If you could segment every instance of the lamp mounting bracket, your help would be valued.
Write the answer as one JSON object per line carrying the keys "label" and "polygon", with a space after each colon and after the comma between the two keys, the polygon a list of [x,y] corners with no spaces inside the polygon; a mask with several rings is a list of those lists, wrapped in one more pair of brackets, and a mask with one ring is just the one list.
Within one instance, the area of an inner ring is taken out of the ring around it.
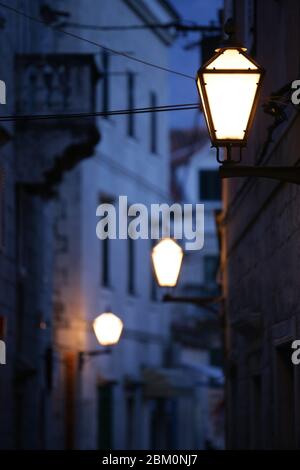
{"label": "lamp mounting bracket", "polygon": [[266,167],[260,166],[248,166],[242,165],[238,166],[227,163],[225,164],[223,163],[218,170],[221,178],[249,177],[255,177],[272,179],[278,181],[282,183],[292,183],[300,185],[300,167],[293,167],[275,166],[277,167],[270,166]]}
{"label": "lamp mounting bracket", "polygon": [[78,354],[78,365],[79,369],[82,369],[84,361],[84,359],[88,357],[92,357],[105,354],[111,354],[112,350],[110,348],[107,348],[103,349],[88,351],[79,351]]}
{"label": "lamp mounting bracket", "polygon": [[232,158],[232,146],[233,145],[229,144],[225,146],[226,150],[226,157],[223,161],[220,157],[220,147],[217,146],[216,149],[216,156],[218,163],[220,163],[222,165],[233,165],[241,162],[242,160],[242,146],[239,146],[239,156],[236,160]]}
{"label": "lamp mounting bracket", "polygon": [[220,45],[221,48],[226,47],[239,47],[244,48],[244,46],[237,41],[236,36],[236,28],[235,23],[233,18],[228,18],[225,23],[223,28],[224,32],[228,37],[224,39]]}
{"label": "lamp mounting bracket", "polygon": [[214,304],[219,303],[223,301],[223,297],[219,296],[207,297],[195,297],[177,296],[173,296],[170,294],[165,294],[163,297],[163,302],[186,303],[194,304],[195,305],[199,307],[201,307],[213,313],[217,314],[218,310],[214,308],[212,304]]}

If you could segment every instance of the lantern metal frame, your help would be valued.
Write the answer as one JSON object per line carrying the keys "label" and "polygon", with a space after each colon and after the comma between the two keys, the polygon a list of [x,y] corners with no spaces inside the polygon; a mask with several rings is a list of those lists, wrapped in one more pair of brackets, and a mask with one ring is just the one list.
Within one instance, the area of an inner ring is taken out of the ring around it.
{"label": "lantern metal frame", "polygon": [[174,296],[170,294],[165,294],[162,299],[163,302],[180,303],[185,303],[192,304],[198,307],[200,307],[214,314],[219,314],[219,308],[214,308],[213,304],[221,304],[225,299],[221,296],[198,296],[194,297],[180,296]]}
{"label": "lantern metal frame", "polygon": [[[242,148],[246,146],[248,138],[249,130],[252,125],[258,104],[261,86],[265,71],[255,60],[246,53],[244,47],[231,45],[226,47],[220,47],[212,57],[198,70],[196,78],[196,85],[201,103],[203,99],[203,106],[205,109],[205,121],[212,144],[217,150],[217,161],[222,164],[226,163],[239,163],[242,158]],[[209,101],[206,89],[206,85],[204,78],[204,74],[224,74],[228,75],[235,74],[259,74],[260,78],[258,83],[248,120],[246,129],[244,131],[244,139],[218,139],[216,133],[210,108]],[[207,67],[228,49],[236,50],[254,65],[255,65],[256,69],[208,69]],[[240,155],[238,160],[232,160],[231,155],[231,147],[240,147]],[[219,156],[219,148],[224,146],[227,150],[227,156],[226,160],[221,160]],[[198,85],[198,81],[200,82],[201,94]]]}
{"label": "lantern metal frame", "polygon": [[107,348],[103,349],[87,351],[79,351],[78,354],[78,368],[81,370],[83,366],[84,362],[85,359],[101,355],[105,355],[113,353],[112,352],[112,348],[111,350],[108,346]]}
{"label": "lantern metal frame", "polygon": [[[258,64],[253,58],[246,53],[243,45],[239,44],[234,37],[234,21],[229,17],[224,27],[224,31],[229,37],[210,59],[198,70],[196,78],[196,85],[199,97],[205,109],[205,121],[212,144],[217,150],[217,161],[220,163],[219,172],[221,178],[239,178],[248,177],[272,179],[281,183],[291,183],[300,185],[300,166],[287,167],[285,166],[252,166],[238,165],[242,159],[242,149],[246,147],[250,128],[251,128],[258,105],[261,87],[265,73],[265,69]],[[203,74],[218,73],[228,74],[245,73],[260,73],[260,78],[255,95],[244,136],[244,140],[228,139],[217,139],[216,132],[214,128]],[[208,69],[207,67],[218,57],[228,49],[233,49],[237,50],[255,65],[256,69]],[[236,160],[232,158],[232,148],[240,148],[239,156]],[[226,157],[223,159],[220,158],[220,148],[226,148]],[[199,79],[202,96],[200,92],[198,84]]]}

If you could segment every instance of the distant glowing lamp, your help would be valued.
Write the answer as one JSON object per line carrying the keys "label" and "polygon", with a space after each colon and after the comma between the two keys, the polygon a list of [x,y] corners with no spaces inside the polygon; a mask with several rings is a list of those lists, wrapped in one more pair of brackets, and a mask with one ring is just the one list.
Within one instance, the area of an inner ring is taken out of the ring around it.
{"label": "distant glowing lamp", "polygon": [[158,243],[152,250],[152,260],[154,269],[158,284],[162,287],[174,287],[176,286],[180,271],[183,257],[183,251],[181,247],[173,239],[169,238],[165,238]]}
{"label": "distant glowing lamp", "polygon": [[101,345],[106,346],[117,344],[120,338],[123,328],[123,323],[119,317],[114,314],[110,312],[105,312],[94,319],[93,325],[94,331],[98,341]]}

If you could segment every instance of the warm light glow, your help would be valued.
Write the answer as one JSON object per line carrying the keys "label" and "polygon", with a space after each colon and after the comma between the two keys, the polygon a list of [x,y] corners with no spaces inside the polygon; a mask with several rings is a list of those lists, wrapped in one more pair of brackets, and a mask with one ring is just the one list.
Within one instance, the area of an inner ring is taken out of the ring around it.
{"label": "warm light glow", "polygon": [[107,313],[103,313],[96,318],[93,323],[94,332],[98,340],[101,345],[106,346],[112,345],[118,343],[123,329],[123,322],[117,316],[109,312],[105,312]]}
{"label": "warm light glow", "polygon": [[177,283],[178,278],[182,262],[183,256],[183,252],[181,247],[173,240],[169,238],[165,238],[158,243],[153,249],[152,254],[152,260],[156,276],[158,283],[161,287],[174,287]]}
{"label": "warm light glow", "polygon": [[254,62],[238,49],[230,48],[232,49],[220,49],[215,58],[200,70],[198,75],[197,84],[202,103],[207,124],[211,138],[213,144],[217,144],[221,145],[223,141],[228,141],[241,142],[245,140],[247,130],[259,83],[260,83],[262,72]]}
{"label": "warm light glow", "polygon": [[204,74],[204,80],[207,84],[206,87],[210,110],[217,139],[226,139],[243,140],[247,126],[259,79],[259,74],[231,74],[233,75],[219,74],[215,75],[209,74]]}
{"label": "warm light glow", "polygon": [[206,69],[232,69],[239,70],[243,69],[247,70],[248,69],[257,70],[257,66],[244,55],[240,53],[239,49],[227,49],[222,52],[220,48],[221,54],[216,57],[217,58],[207,65]]}

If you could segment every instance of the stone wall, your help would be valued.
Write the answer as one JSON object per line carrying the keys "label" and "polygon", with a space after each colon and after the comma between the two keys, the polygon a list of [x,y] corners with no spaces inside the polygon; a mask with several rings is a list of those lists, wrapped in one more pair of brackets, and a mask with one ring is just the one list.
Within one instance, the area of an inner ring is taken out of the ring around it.
{"label": "stone wall", "polygon": [[[300,419],[298,402],[300,369],[291,364],[291,341],[298,338],[300,333],[299,283],[300,273],[300,213],[299,208],[300,188],[296,185],[261,179],[234,179],[224,184],[225,209],[223,215],[223,275],[224,292],[226,299],[228,397],[228,447],[233,448],[291,448],[299,446],[300,438],[299,427]],[[281,99],[277,104],[287,117],[275,129],[268,143],[268,128],[276,119],[263,111],[263,104],[269,100],[270,95],[300,76],[300,64],[296,38],[300,37],[296,19],[300,19],[300,7],[298,1],[282,2],[267,1],[257,3],[255,58],[266,70],[259,109],[244,158],[246,164],[294,166],[299,164],[299,143],[300,123],[298,111],[290,104],[286,106],[282,103],[290,98],[288,92],[282,94]],[[237,9],[237,21],[241,38],[246,37],[247,14],[244,8],[244,2],[239,2]],[[227,9],[230,2],[225,2]]]}

